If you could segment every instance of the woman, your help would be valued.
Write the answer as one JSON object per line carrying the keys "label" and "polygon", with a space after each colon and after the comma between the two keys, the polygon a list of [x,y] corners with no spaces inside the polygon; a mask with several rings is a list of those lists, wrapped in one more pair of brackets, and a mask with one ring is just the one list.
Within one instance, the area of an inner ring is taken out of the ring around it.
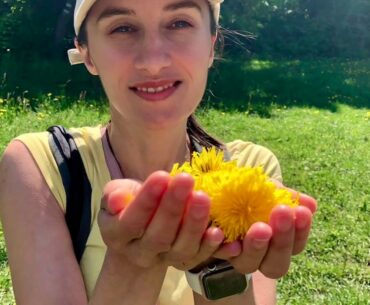
{"label": "woman", "polygon": [[[222,145],[199,129],[191,116],[204,94],[208,70],[214,60],[214,48],[220,4],[218,0],[79,0],[75,12],[76,50],[69,53],[72,63],[83,62],[90,73],[100,77],[110,104],[111,122],[105,127],[72,129],[92,187],[91,211],[93,216],[90,233],[80,265],[76,261],[64,217],[66,197],[59,173],[48,144],[48,133],[41,133],[24,135],[11,142],[4,154],[0,169],[0,211],[7,245],[15,295],[17,304],[208,304],[207,300],[190,289],[185,280],[184,270],[189,270],[213,257],[228,260],[240,274],[254,273],[246,292],[221,299],[217,304],[275,304],[275,280],[287,272],[292,255],[301,252],[306,244],[316,203],[310,196],[300,195],[300,206],[294,209],[280,206],[273,210],[269,224],[257,223],[250,228],[243,241],[223,245],[223,233],[219,228],[207,228],[210,202],[207,195],[193,190],[194,181],[189,175],[181,174],[171,178],[168,173],[174,163],[190,159],[194,140],[205,146],[215,145],[224,149],[241,165],[263,165],[267,173],[276,180],[281,180],[279,165],[275,157],[266,149],[253,144],[239,141]],[[121,206],[126,193],[135,193],[135,198],[128,207]]]}

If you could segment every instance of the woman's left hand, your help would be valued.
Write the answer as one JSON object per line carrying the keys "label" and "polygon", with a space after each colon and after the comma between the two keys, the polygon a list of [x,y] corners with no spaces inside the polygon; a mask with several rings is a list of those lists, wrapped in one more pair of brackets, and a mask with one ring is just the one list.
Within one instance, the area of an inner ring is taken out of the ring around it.
{"label": "woman's left hand", "polygon": [[[254,272],[258,270],[264,274],[268,278],[276,279],[285,275],[288,271],[292,256],[302,252],[306,245],[310,231],[313,215],[317,208],[317,204],[314,198],[301,193],[299,195],[299,206],[293,208],[282,205],[275,207],[272,211],[270,217],[269,224],[260,222],[252,225],[246,234],[243,241],[237,241],[224,245],[215,253],[215,257],[230,261],[236,270],[245,274]],[[295,196],[297,192],[281,185],[277,185],[291,191]]]}

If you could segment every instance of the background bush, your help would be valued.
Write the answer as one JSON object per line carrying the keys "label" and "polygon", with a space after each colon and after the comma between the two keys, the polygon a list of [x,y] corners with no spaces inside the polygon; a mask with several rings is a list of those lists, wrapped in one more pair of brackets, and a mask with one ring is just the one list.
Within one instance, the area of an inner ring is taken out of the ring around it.
{"label": "background bush", "polygon": [[[214,100],[219,107],[224,100],[232,101],[231,106],[250,110],[251,105],[278,103],[288,105],[309,104],[313,102],[312,95],[316,91],[315,106],[330,108],[333,101],[348,102],[355,97],[357,104],[362,105],[368,101],[368,86],[362,87],[365,74],[351,75],[351,64],[345,64],[349,59],[360,64],[370,55],[370,36],[367,31],[370,27],[370,0],[274,0],[270,1],[250,0],[226,0],[223,5],[221,24],[226,28],[252,34],[254,38],[247,38],[240,35],[226,34],[224,58],[211,73],[207,100]],[[73,29],[72,20],[74,0],[0,0],[0,96],[5,97],[27,96],[31,99],[45,93],[65,94],[72,98],[78,99],[82,96],[100,97],[103,95],[99,81],[95,78],[88,75],[83,67],[69,67],[65,51],[73,45]],[[328,62],[319,66],[322,71],[317,70],[313,71],[311,63]],[[339,78],[332,79],[333,69],[342,71]],[[222,87],[220,82],[222,74]]]}

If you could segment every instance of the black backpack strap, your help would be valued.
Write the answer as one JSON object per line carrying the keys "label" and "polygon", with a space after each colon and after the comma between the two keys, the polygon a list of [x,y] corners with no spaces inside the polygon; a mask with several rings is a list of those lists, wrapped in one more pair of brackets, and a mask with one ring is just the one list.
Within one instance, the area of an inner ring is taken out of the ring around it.
{"label": "black backpack strap", "polygon": [[82,159],[72,135],[62,126],[52,126],[47,129],[50,133],[49,138],[49,144],[54,157],[60,172],[66,195],[66,213],[65,217],[72,241],[75,255],[78,262],[81,260],[91,228],[91,195],[92,191],[90,183],[86,173]]}

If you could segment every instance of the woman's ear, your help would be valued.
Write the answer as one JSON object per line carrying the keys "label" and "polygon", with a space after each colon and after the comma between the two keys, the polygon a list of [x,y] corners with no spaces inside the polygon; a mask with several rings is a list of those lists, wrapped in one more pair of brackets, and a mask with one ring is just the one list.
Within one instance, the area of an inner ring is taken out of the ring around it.
{"label": "woman's ear", "polygon": [[213,64],[215,56],[215,44],[217,40],[217,33],[216,35],[212,35],[211,40],[211,50],[209,59],[209,63],[208,67],[211,68]]}
{"label": "woman's ear", "polygon": [[98,75],[98,72],[94,63],[90,55],[89,49],[88,49],[87,45],[80,45],[77,40],[76,37],[74,41],[75,46],[78,50],[85,65],[88,71],[93,75]]}

